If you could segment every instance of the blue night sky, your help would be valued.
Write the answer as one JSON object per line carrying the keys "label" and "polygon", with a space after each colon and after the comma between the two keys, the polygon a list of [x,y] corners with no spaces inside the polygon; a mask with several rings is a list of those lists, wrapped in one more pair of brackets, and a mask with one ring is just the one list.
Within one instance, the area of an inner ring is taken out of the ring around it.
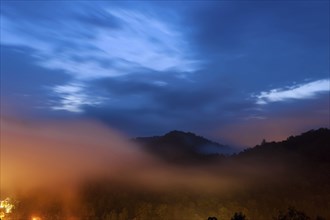
{"label": "blue night sky", "polygon": [[170,2],[160,1],[148,2],[24,1],[1,1],[1,113],[10,117],[16,114],[35,120],[97,120],[132,137],[139,136],[159,135],[174,129],[194,132],[225,144],[240,146],[250,146],[260,143],[261,139],[276,140],[314,128],[329,127],[329,94],[330,88],[329,65],[329,1],[202,1]]}

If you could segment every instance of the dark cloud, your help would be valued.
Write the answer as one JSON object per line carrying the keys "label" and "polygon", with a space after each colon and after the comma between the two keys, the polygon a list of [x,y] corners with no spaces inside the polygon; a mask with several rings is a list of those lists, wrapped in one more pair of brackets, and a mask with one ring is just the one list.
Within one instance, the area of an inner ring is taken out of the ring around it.
{"label": "dark cloud", "polygon": [[161,87],[154,84],[149,80],[147,81],[139,79],[129,79],[126,77],[118,77],[116,78],[110,78],[98,80],[94,83],[96,87],[100,87],[109,92],[109,94],[121,96],[131,95],[138,94],[146,94],[158,92],[165,89]]}
{"label": "dark cloud", "polygon": [[[170,130],[179,129],[189,131],[193,131],[207,136],[209,131],[221,124],[229,123],[239,114],[253,105],[252,100],[241,105],[236,93],[231,87],[226,80],[212,82],[212,79],[206,79],[201,76],[202,72],[189,75],[188,79],[175,76],[176,75],[170,72],[158,75],[154,73],[149,75],[141,74],[130,75],[121,77],[95,80],[90,90],[95,91],[100,91],[95,93],[96,96],[100,94],[110,99],[101,106],[89,107],[84,108],[86,116],[102,121],[112,127],[115,127],[127,133],[139,135],[148,135],[161,134]],[[160,85],[156,83],[161,81],[165,83]]]}
{"label": "dark cloud", "polygon": [[147,98],[150,105],[153,106],[157,106],[161,109],[167,109],[170,111],[178,110],[183,111],[194,111],[210,107],[215,107],[222,103],[228,102],[228,100],[233,98],[234,90],[222,82],[208,82],[208,80],[201,81],[201,76],[199,75],[205,73],[187,75],[186,78],[177,77],[174,73],[169,72],[159,75],[152,73],[155,77],[149,76],[147,79],[144,74],[137,74],[132,76],[130,75],[121,77],[96,80],[94,86],[99,89],[107,92],[110,97],[119,97],[125,100],[125,97],[134,96],[143,96]]}

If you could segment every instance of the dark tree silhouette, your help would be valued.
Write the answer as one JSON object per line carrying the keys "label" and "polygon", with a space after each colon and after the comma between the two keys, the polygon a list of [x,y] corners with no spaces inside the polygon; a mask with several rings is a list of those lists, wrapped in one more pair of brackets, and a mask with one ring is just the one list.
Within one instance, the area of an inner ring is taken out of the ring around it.
{"label": "dark tree silhouette", "polygon": [[239,213],[235,213],[233,217],[232,216],[231,220],[247,220],[245,215],[240,212]]}
{"label": "dark tree silhouette", "polygon": [[277,218],[274,218],[274,220],[311,220],[311,218],[309,217],[304,213],[295,209],[296,208],[291,207],[289,207],[286,213],[280,213]]}

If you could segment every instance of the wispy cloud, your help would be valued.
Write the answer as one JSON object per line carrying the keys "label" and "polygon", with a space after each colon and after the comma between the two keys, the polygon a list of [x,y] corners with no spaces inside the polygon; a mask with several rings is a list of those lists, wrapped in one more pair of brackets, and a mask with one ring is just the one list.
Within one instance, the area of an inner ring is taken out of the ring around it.
{"label": "wispy cloud", "polygon": [[[72,18],[68,17],[65,23],[61,22],[53,23],[55,21],[31,22],[20,20],[14,21],[8,17],[1,16],[1,44],[23,46],[31,48],[35,50],[35,57],[38,58],[38,64],[51,69],[59,69],[78,78],[82,78],[86,79],[90,78],[109,77],[128,74],[134,72],[138,68],[144,68],[156,71],[160,71],[175,70],[181,72],[189,72],[199,69],[200,62],[192,58],[189,49],[189,45],[182,32],[174,25],[155,17],[143,15],[142,13],[136,11],[113,9],[107,9],[102,12],[112,16],[109,17],[117,20],[118,27],[112,29],[109,21],[109,27],[90,24],[91,28],[88,28],[74,17]],[[57,31],[52,29],[56,26]],[[58,34],[59,30],[62,35]],[[88,12],[83,11],[88,15]]]}
{"label": "wispy cloud", "polygon": [[[16,18],[1,14],[1,45],[20,46],[32,49],[31,55],[35,60],[35,64],[51,70],[60,70],[72,76],[75,83],[68,85],[56,86],[52,89],[62,101],[51,108],[55,110],[67,110],[73,112],[79,112],[83,110],[79,107],[85,104],[93,105],[99,102],[92,102],[87,100],[88,94],[82,85],[91,80],[109,77],[114,77],[132,74],[140,69],[146,69],[158,72],[168,71],[182,73],[194,71],[200,68],[201,62],[192,57],[189,44],[183,31],[172,22],[137,11],[111,8],[98,8],[99,14],[97,21],[85,22],[92,17],[91,11],[84,8],[72,12],[72,16],[68,16],[63,19],[29,20],[17,14]],[[154,82],[160,86],[165,86],[163,82]],[[102,25],[97,24],[102,21]]]}
{"label": "wispy cloud", "polygon": [[104,98],[93,96],[86,94],[86,90],[84,85],[80,84],[70,83],[66,85],[60,85],[56,86],[52,89],[56,96],[60,98],[60,101],[53,105],[51,107],[52,110],[63,110],[71,112],[78,113],[83,112],[83,106],[93,106],[101,104],[104,100]]}
{"label": "wispy cloud", "polygon": [[306,99],[315,97],[318,94],[324,92],[329,92],[330,90],[330,80],[328,79],[321,79],[323,80],[318,80],[314,81],[285,88],[281,88],[273,89],[269,91],[263,91],[259,94],[252,97],[256,98],[256,103],[262,105],[267,104],[271,102],[276,102],[285,101],[293,99]]}

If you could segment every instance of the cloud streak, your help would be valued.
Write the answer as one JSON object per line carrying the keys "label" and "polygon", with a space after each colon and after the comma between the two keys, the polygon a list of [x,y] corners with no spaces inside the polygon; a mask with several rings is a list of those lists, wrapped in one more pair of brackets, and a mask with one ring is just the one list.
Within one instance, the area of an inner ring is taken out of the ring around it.
{"label": "cloud streak", "polygon": [[85,90],[85,86],[81,84],[79,84],[69,83],[71,84],[54,86],[53,91],[56,95],[56,96],[60,97],[60,101],[51,106],[52,111],[53,110],[63,110],[75,113],[79,113],[83,112],[83,106],[95,106],[101,104],[105,99],[98,96],[93,96],[86,94]]}
{"label": "cloud streak", "polygon": [[[38,64],[49,69],[60,69],[76,78],[91,79],[124,75],[134,72],[138,68],[148,69],[154,71],[164,71],[173,70],[181,72],[189,72],[197,70],[201,63],[190,56],[189,45],[182,33],[174,26],[154,16],[146,16],[137,11],[118,9],[107,9],[103,11],[108,17],[104,17],[104,23],[102,26],[98,25],[89,24],[90,28],[86,28],[80,20],[71,18],[64,24],[60,22],[56,23],[59,34],[47,26],[55,26],[49,21],[31,23],[27,21],[20,20],[16,23],[9,17],[1,16],[1,31],[2,33],[1,44],[8,45],[23,46],[34,49],[35,57],[38,58]],[[115,20],[118,24],[116,28],[112,27]],[[90,15],[85,11],[81,11],[86,16]],[[105,26],[108,21],[109,27]]]}
{"label": "cloud streak", "polygon": [[[174,23],[170,23],[159,17],[140,13],[139,11],[105,7],[104,9],[98,8],[98,16],[91,10],[82,9],[69,12],[72,16],[66,16],[65,23],[59,19],[53,20],[48,18],[32,22],[21,17],[17,13],[14,21],[13,16],[1,15],[1,45],[18,46],[32,49],[31,54],[35,60],[35,64],[50,70],[62,71],[72,77],[73,81],[63,85],[54,86],[53,92],[61,101],[50,108],[54,110],[66,110],[72,112],[82,112],[81,105],[96,105],[102,102],[101,97],[96,101],[88,101],[88,96],[84,86],[76,86],[86,84],[91,80],[122,76],[132,74],[141,70],[147,70],[154,73],[171,71],[171,74],[192,72],[200,68],[200,62],[192,57],[188,42],[183,34]],[[163,87],[167,83],[159,82],[154,83]],[[73,87],[78,90],[72,91]]]}
{"label": "cloud streak", "polygon": [[262,105],[267,104],[273,102],[279,102],[286,101],[294,99],[307,99],[312,98],[319,94],[320,93],[329,92],[330,90],[330,80],[328,79],[321,79],[323,80],[318,80],[311,82],[297,85],[286,88],[283,88],[273,89],[269,91],[263,91],[259,94],[255,96],[256,100],[256,104]]}

